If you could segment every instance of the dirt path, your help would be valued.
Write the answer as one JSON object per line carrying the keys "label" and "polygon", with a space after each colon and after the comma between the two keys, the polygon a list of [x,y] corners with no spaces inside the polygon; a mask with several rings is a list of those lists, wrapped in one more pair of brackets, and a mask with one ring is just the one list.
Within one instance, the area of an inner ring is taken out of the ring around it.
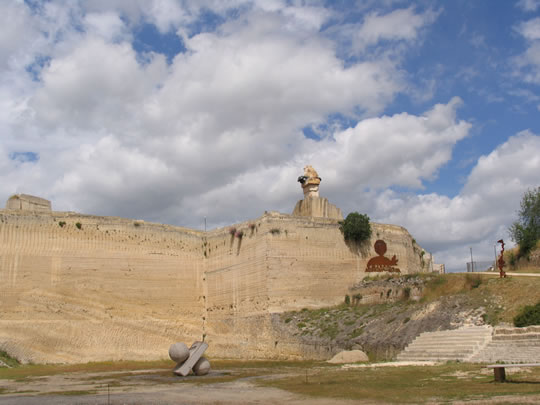
{"label": "dirt path", "polygon": [[[338,404],[347,405],[359,402],[333,399],[315,399],[302,396],[278,389],[257,386],[254,380],[258,378],[273,378],[268,376],[248,377],[229,382],[206,383],[199,377],[188,377],[183,379],[171,375],[170,370],[142,370],[128,373],[122,372],[98,373],[78,373],[29,378],[22,380],[0,380],[0,389],[4,389],[4,394],[0,395],[0,404],[58,405],[79,404],[83,405],[108,404],[224,404],[272,404],[283,403],[299,405],[316,404]],[[224,372],[214,372],[206,378],[223,377]]]}
{"label": "dirt path", "polygon": [[[127,404],[131,405],[148,404],[162,405],[169,404],[218,404],[222,405],[243,404],[270,404],[317,405],[334,404],[341,405],[364,404],[385,404],[368,400],[341,400],[334,398],[313,398],[275,388],[259,386],[258,381],[304,375],[304,369],[283,366],[279,368],[238,368],[231,370],[212,371],[209,375],[202,377],[191,376],[183,378],[174,376],[169,369],[159,369],[104,372],[80,372],[16,379],[0,379],[0,405],[70,405]],[[450,404],[476,404],[509,403],[519,404],[540,403],[540,395],[516,395],[514,390],[514,394],[497,396],[487,399],[471,398],[465,401],[441,401]],[[412,362],[397,362],[391,363],[346,365],[341,368],[344,372],[353,369],[385,368],[421,364]],[[466,381],[472,378],[479,372],[460,372]],[[423,362],[425,366],[433,365],[428,362]],[[491,374],[491,370],[480,371]],[[510,394],[512,386],[508,385]]]}

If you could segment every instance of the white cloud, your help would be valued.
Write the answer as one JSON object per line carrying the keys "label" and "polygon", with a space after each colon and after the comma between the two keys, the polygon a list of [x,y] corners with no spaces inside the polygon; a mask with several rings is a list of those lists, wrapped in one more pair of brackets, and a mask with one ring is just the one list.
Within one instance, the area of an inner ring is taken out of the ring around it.
{"label": "white cloud", "polygon": [[518,26],[517,30],[524,38],[530,41],[539,40],[540,38],[540,17],[524,22]]}
{"label": "white cloud", "polygon": [[376,44],[381,41],[413,41],[417,39],[419,31],[427,25],[432,23],[437,17],[438,13],[429,10],[421,14],[416,13],[411,7],[406,9],[398,9],[382,15],[376,12],[367,15],[362,24],[354,34],[352,47],[358,52],[363,51],[366,47]]}
{"label": "white cloud", "polygon": [[540,17],[538,17],[522,23],[516,27],[516,31],[520,33],[527,41],[527,48],[525,52],[514,59],[517,68],[516,75],[520,76],[524,81],[539,84],[540,82]]}
{"label": "white cloud", "polygon": [[130,36],[124,23],[118,14],[111,12],[105,12],[103,13],[90,13],[85,16],[84,20],[85,20],[87,32],[92,35],[101,37],[106,41],[115,41],[126,40]]}
{"label": "white cloud", "polygon": [[470,174],[464,187],[458,195],[452,198],[436,194],[404,195],[387,190],[380,194],[375,205],[377,219],[385,222],[398,223],[406,227],[424,248],[434,251],[437,260],[444,262],[452,269],[463,268],[466,261],[470,260],[468,247],[472,246],[477,255],[476,260],[491,260],[494,242],[503,237],[509,243],[507,229],[514,219],[513,215],[519,207],[519,202],[524,191],[538,185],[538,174],[540,170],[540,136],[524,130],[498,147],[491,153],[480,158]]}
{"label": "white cloud", "polygon": [[162,56],[151,58],[151,62],[145,66],[140,66],[136,59],[136,55],[131,46],[125,43],[111,44],[96,38],[88,37],[79,41],[77,47],[64,56],[53,59],[42,73],[42,86],[35,94],[30,104],[39,122],[48,126],[91,128],[97,129],[110,126],[114,128],[122,127],[125,131],[131,126],[129,120],[135,119],[133,108],[136,108],[138,102],[149,93],[151,94],[154,86],[161,78],[165,70],[165,61]]}
{"label": "white cloud", "polygon": [[[297,199],[301,198],[300,186],[294,180],[302,171],[304,164],[312,164],[323,178],[321,193],[346,212],[357,210],[367,212],[375,208],[369,203],[365,189],[381,190],[390,185],[420,187],[422,179],[430,178],[436,174],[437,170],[449,160],[453,144],[467,135],[470,125],[456,119],[456,109],[460,103],[457,98],[445,105],[437,105],[422,116],[399,114],[389,117],[367,119],[359,122],[357,126],[335,134],[335,138],[317,142],[305,139],[298,145],[296,154],[283,161],[270,166],[253,166],[224,184],[188,198],[187,211],[195,213],[198,217],[223,218],[236,211],[245,215],[258,216],[261,210],[279,210],[290,213]],[[363,203],[356,198],[366,198]]]}
{"label": "white cloud", "polygon": [[432,179],[436,174],[438,169],[450,159],[453,145],[468,134],[470,124],[462,121],[456,123],[456,109],[462,101],[455,97],[447,104],[437,105],[423,116],[415,116],[404,113],[388,117],[372,118],[361,121],[355,127],[336,134],[335,140],[326,140],[313,146],[317,151],[312,157],[318,166],[339,173],[342,188],[356,187],[381,189],[393,185],[414,188],[422,188],[422,179]]}
{"label": "white cloud", "polygon": [[[55,208],[118,215],[126,200],[138,200],[123,215],[141,217],[145,215],[159,221],[189,224],[192,219],[182,202],[227,185],[232,185],[256,171],[285,166],[301,168],[305,162],[290,163],[302,149],[311,149],[301,131],[303,126],[325,122],[327,115],[337,112],[355,117],[372,116],[380,112],[405,85],[395,63],[384,58],[345,66],[335,53],[335,44],[316,31],[325,17],[318,8],[264,11],[256,7],[244,11],[241,17],[226,22],[215,32],[204,32],[187,39],[188,52],[178,55],[168,67],[163,55],[149,54],[143,63],[127,41],[126,28],[119,16],[130,11],[100,9],[94,2],[92,12],[85,13],[77,8],[66,14],[53,2],[48,10],[39,10],[38,17],[48,21],[56,14],[62,21],[60,28],[46,25],[51,32],[62,32],[61,40],[48,44],[50,59],[40,72],[39,81],[21,92],[6,83],[0,90],[12,92],[2,100],[19,99],[19,104],[6,103],[2,124],[9,135],[3,143],[11,150],[39,152],[40,160],[28,166],[28,172],[44,174],[38,183],[13,175],[22,171],[12,168],[3,174],[42,195],[55,201]],[[145,182],[130,162],[124,162],[128,155],[148,166],[158,164],[163,169]],[[67,14],[71,14],[84,30],[69,29]],[[117,166],[105,158],[107,148],[119,157]],[[160,195],[159,209],[146,211],[155,195]],[[274,198],[278,206],[293,195],[286,193],[287,197]],[[253,206],[252,215],[260,215],[259,207]],[[142,185],[153,191],[145,195]]]}
{"label": "white cloud", "polygon": [[4,69],[13,64],[18,65],[28,63],[28,58],[25,50],[30,46],[38,33],[33,23],[32,18],[27,8],[22,1],[13,1],[5,4],[0,15],[0,24],[2,28],[2,35],[0,35],[0,69]]}
{"label": "white cloud", "polygon": [[517,6],[521,8],[525,11],[532,12],[536,11],[540,6],[540,0],[520,0],[517,4]]}

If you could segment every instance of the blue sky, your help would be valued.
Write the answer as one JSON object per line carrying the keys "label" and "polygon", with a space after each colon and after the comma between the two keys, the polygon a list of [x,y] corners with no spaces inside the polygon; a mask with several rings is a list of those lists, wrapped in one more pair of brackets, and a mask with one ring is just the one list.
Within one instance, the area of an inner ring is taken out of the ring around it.
{"label": "blue sky", "polygon": [[206,216],[210,228],[258,217],[267,209],[290,213],[302,193],[295,180],[306,164],[313,164],[323,179],[320,193],[345,211],[367,213],[374,221],[404,225],[418,242],[451,270],[463,269],[471,246],[477,259],[491,260],[495,240],[508,237],[507,228],[515,218],[522,192],[539,185],[540,153],[540,0],[501,1],[352,1],[218,0],[182,1],[168,0],[50,1],[13,0],[0,3],[0,200],[20,191],[50,199],[54,209],[126,217],[201,228]]}

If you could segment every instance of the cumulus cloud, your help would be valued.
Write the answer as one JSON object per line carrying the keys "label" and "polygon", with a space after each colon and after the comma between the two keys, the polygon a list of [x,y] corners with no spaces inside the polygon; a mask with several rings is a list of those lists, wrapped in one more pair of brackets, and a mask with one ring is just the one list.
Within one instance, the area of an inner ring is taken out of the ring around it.
{"label": "cumulus cloud", "polygon": [[377,219],[384,222],[399,223],[406,227],[425,248],[434,252],[437,259],[446,263],[449,268],[463,270],[465,261],[470,261],[468,246],[472,247],[478,256],[476,260],[490,260],[493,256],[493,246],[500,238],[509,239],[507,230],[514,219],[511,214],[517,210],[522,195],[526,190],[537,186],[540,167],[540,137],[528,131],[524,131],[512,137],[487,155],[480,157],[459,194],[452,198],[436,194],[405,195],[389,190],[384,191],[379,195],[374,206]]}
{"label": "cumulus cloud", "polygon": [[408,8],[404,9],[398,9],[385,14],[374,12],[367,15],[363,22],[353,34],[352,47],[356,52],[361,52],[368,46],[376,44],[381,41],[401,41],[410,42],[418,39],[419,31],[424,27],[432,23],[437,18],[438,13],[431,10],[428,10],[423,13],[416,13],[413,8]]}
{"label": "cumulus cloud", "polygon": [[102,38],[106,41],[113,41],[115,42],[128,39],[130,35],[128,30],[125,24],[117,13],[111,12],[105,12],[101,13],[89,13],[84,17],[85,27],[87,31],[91,34]]}
{"label": "cumulus cloud", "polygon": [[99,38],[88,35],[78,43],[77,47],[60,57],[54,58],[42,72],[42,85],[35,93],[30,103],[39,123],[58,127],[97,128],[121,126],[124,130],[131,119],[136,117],[133,107],[152,90],[160,80],[165,71],[165,58],[160,55],[152,55],[148,64],[142,66],[137,62],[135,52],[128,43],[108,43]]}
{"label": "cumulus cloud", "polygon": [[540,0],[522,0],[518,1],[517,6],[525,11],[532,12],[536,11],[540,6]]}
{"label": "cumulus cloud", "polygon": [[515,58],[517,73],[524,81],[533,83],[540,84],[540,16],[522,23],[516,27],[516,31],[522,35],[527,42],[527,48],[524,53]]}
{"label": "cumulus cloud", "polygon": [[17,65],[29,63],[26,50],[32,43],[38,33],[33,23],[31,14],[22,1],[20,2],[9,2],[4,5],[0,18],[0,23],[2,27],[2,34],[0,37],[0,68],[4,69],[13,64]]}

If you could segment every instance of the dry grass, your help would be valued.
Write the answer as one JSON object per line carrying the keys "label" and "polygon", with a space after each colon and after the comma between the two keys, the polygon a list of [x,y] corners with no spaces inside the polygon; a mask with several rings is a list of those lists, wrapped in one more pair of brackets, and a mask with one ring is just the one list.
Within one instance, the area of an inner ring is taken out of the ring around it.
{"label": "dry grass", "polygon": [[512,323],[513,319],[522,308],[527,305],[534,305],[540,298],[540,278],[530,277],[515,277],[499,278],[497,274],[489,275],[472,274],[448,274],[439,276],[429,281],[425,293],[424,300],[433,301],[447,295],[466,294],[470,297],[475,307],[485,307],[487,316],[486,321],[491,324],[497,324],[501,322]]}
{"label": "dry grass", "polygon": [[0,368],[0,379],[22,379],[30,377],[47,376],[58,374],[73,373],[81,372],[92,373],[120,371],[130,371],[152,369],[173,368],[174,364],[171,360],[160,360],[156,361],[114,361],[67,365],[63,364],[45,364],[33,365],[35,364],[23,365],[12,368]]}
{"label": "dry grass", "polygon": [[[450,363],[434,366],[373,367],[357,368],[345,368],[325,363],[311,361],[307,362],[213,360],[212,365],[217,374],[203,377],[184,378],[172,377],[171,371],[166,372],[152,369],[157,366],[171,365],[154,362],[117,362],[85,364],[70,366],[70,370],[81,372],[92,373],[91,377],[82,373],[70,376],[70,384],[63,390],[54,389],[54,392],[35,393],[39,395],[91,395],[96,393],[96,389],[73,389],[72,384],[78,381],[96,380],[94,373],[103,371],[103,379],[112,378],[107,383],[120,389],[135,385],[140,386],[142,376],[148,387],[174,383],[202,385],[211,383],[215,389],[219,389],[219,385],[236,381],[249,381],[257,385],[282,389],[291,392],[312,397],[360,400],[369,402],[400,403],[445,403],[458,400],[466,401],[482,399],[486,401],[501,396],[513,396],[523,400],[530,396],[540,396],[540,368],[523,369],[516,371],[512,369],[507,370],[508,383],[494,383],[493,371],[476,364]],[[63,368],[47,366],[40,369],[40,377],[67,371],[67,365]],[[150,370],[137,376],[128,374],[110,376],[109,371],[134,371],[142,369]],[[21,366],[20,370],[27,370],[26,376],[35,376],[36,366]]]}
{"label": "dry grass", "polygon": [[519,395],[522,399],[528,395],[540,395],[540,370],[534,368],[529,372],[508,372],[509,383],[495,383],[492,372],[478,365],[454,363],[449,363],[444,365],[342,369],[318,369],[308,370],[306,375],[288,376],[282,379],[260,380],[258,384],[282,389],[296,393],[310,396],[371,401],[381,401],[385,403],[406,403],[445,402],[458,400],[489,399],[499,396],[510,395]]}
{"label": "dry grass", "polygon": [[[515,247],[504,252],[504,258],[507,267],[505,269],[506,271],[524,273],[540,273],[540,268],[537,261],[535,266],[535,264],[529,261],[528,257],[525,257],[518,259],[519,255],[519,247]],[[531,253],[536,255],[540,249],[540,239]]]}

